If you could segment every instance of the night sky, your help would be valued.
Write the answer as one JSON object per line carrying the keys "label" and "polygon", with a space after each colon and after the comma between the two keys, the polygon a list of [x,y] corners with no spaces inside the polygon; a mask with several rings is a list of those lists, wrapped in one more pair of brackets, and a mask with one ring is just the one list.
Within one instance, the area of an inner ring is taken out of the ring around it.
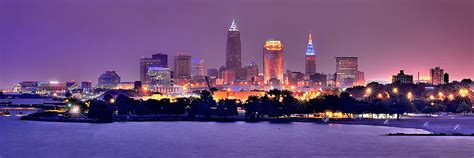
{"label": "night sky", "polygon": [[224,65],[226,34],[232,19],[236,19],[241,35],[243,65],[247,65],[254,59],[261,69],[263,44],[266,39],[280,39],[284,45],[284,59],[289,70],[304,71],[304,58],[308,32],[312,30],[317,59],[317,72],[335,72],[335,56],[359,56],[359,69],[365,72],[367,80],[388,80],[390,75],[397,73],[399,69],[405,69],[407,73],[416,75],[417,71],[424,75],[429,75],[428,69],[439,65],[458,80],[467,77],[474,78],[474,6],[474,2],[470,0],[342,0],[274,1],[266,0],[255,2],[251,0],[201,0],[197,1],[171,0],[97,0],[0,0],[0,88],[10,88],[17,82],[27,80],[92,81],[96,83],[99,75],[106,70],[116,70],[125,82],[139,80],[139,58],[160,52],[169,54],[169,64],[177,51],[206,59],[206,68],[217,68]]}

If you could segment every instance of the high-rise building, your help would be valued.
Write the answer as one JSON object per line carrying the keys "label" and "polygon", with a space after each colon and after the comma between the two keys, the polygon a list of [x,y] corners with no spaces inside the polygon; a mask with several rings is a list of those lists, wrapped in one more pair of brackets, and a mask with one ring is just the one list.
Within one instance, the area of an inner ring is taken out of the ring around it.
{"label": "high-rise building", "polygon": [[411,84],[413,83],[413,75],[409,75],[405,74],[403,70],[399,70],[401,71],[396,75],[393,75],[392,78],[392,83]]}
{"label": "high-rise building", "polygon": [[209,68],[211,69],[207,69],[207,75],[209,78],[213,78],[213,79],[217,78],[219,73],[217,69],[215,68]]}
{"label": "high-rise building", "polygon": [[365,73],[360,71],[357,71],[356,78],[356,83],[354,84],[359,85],[365,85],[366,82],[365,77]]}
{"label": "high-rise building", "polygon": [[157,53],[158,54],[153,54],[151,58],[141,58],[140,61],[140,80],[142,83],[143,84],[150,84],[151,80],[151,78],[147,76],[148,71],[149,67],[160,67],[167,68],[168,66],[168,56],[167,54]]}
{"label": "high-rise building", "polygon": [[243,78],[248,81],[255,81],[255,77],[258,76],[259,71],[258,68],[258,67],[255,62],[252,62],[249,66],[245,66],[243,69]]}
{"label": "high-rise building", "polygon": [[193,58],[192,61],[192,72],[191,76],[193,77],[206,76],[205,64],[204,59],[200,58]]}
{"label": "high-rise building", "polygon": [[275,40],[267,40],[264,45],[263,50],[263,64],[264,82],[267,83],[271,79],[276,79],[280,81],[280,83],[283,82],[283,75],[284,71],[283,64],[283,46],[281,41]]}
{"label": "high-rise building", "polygon": [[178,54],[178,55],[174,57],[174,78],[177,79],[190,79],[191,77],[191,56],[187,55]]}
{"label": "high-rise building", "polygon": [[448,73],[444,73],[443,78],[444,84],[449,84],[449,74]]}
{"label": "high-rise building", "polygon": [[236,24],[235,20],[233,20],[227,34],[226,51],[226,68],[232,70],[238,74],[237,76],[240,76],[240,72],[242,67],[241,56],[241,47],[240,34]]}
{"label": "high-rise building", "polygon": [[308,74],[312,74],[316,72],[316,58],[314,49],[312,41],[312,36],[310,32],[309,34],[307,48],[305,58],[305,73]]}
{"label": "high-rise building", "polygon": [[336,75],[337,73],[336,80],[336,86],[339,87],[346,87],[353,86],[357,79],[358,67],[358,58],[356,57],[336,57]]}
{"label": "high-rise building", "polygon": [[120,83],[121,78],[120,77],[115,71],[106,71],[98,77],[98,83],[97,88],[106,89],[115,89]]}
{"label": "high-rise building", "polygon": [[236,74],[233,70],[227,69],[223,71],[222,74],[222,78],[224,83],[223,84],[231,85],[236,78]]}
{"label": "high-rise building", "polygon": [[436,68],[430,69],[431,84],[436,85],[441,84],[443,83],[444,71],[444,70],[439,67],[434,67]]}

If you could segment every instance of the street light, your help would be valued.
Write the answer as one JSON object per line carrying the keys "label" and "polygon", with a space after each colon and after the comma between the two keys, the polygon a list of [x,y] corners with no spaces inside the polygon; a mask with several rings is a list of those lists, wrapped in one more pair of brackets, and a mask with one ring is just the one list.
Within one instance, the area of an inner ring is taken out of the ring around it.
{"label": "street light", "polygon": [[368,96],[372,93],[372,90],[369,86],[368,88],[366,88],[365,92],[367,97]]}
{"label": "street light", "polygon": [[411,100],[412,98],[413,100],[413,96],[412,92],[408,92],[407,94],[407,98]]}
{"label": "street light", "polygon": [[464,97],[468,96],[469,92],[469,90],[463,88],[459,90],[459,95],[462,97]]}
{"label": "street light", "polygon": [[380,93],[376,96],[381,99],[383,98],[383,95]]}
{"label": "street light", "polygon": [[449,100],[454,100],[454,94],[449,94],[448,97]]}
{"label": "street light", "polygon": [[398,93],[398,88],[393,88],[392,91],[395,95],[396,94]]}

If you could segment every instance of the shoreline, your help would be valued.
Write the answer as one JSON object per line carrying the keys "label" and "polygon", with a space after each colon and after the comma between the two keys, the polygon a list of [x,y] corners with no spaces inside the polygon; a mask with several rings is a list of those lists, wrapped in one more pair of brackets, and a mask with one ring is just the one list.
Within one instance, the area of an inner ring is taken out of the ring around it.
{"label": "shoreline", "polygon": [[434,118],[426,117],[409,117],[398,120],[394,119],[389,120],[388,124],[384,124],[386,120],[378,119],[365,119],[361,120],[355,119],[331,119],[327,122],[322,121],[320,118],[271,118],[253,119],[233,117],[225,118],[215,118],[195,117],[193,118],[185,116],[114,116],[113,121],[102,121],[94,119],[82,118],[71,119],[71,118],[36,117],[28,115],[20,118],[20,120],[55,122],[87,123],[102,123],[125,122],[174,122],[178,121],[201,122],[239,122],[256,123],[261,122],[280,123],[304,122],[322,124],[333,124],[356,125],[363,125],[387,127],[408,128],[423,130],[429,132],[434,135],[444,136],[451,135],[470,135],[474,134],[474,124],[469,126],[469,122],[474,122],[474,117],[438,117]]}

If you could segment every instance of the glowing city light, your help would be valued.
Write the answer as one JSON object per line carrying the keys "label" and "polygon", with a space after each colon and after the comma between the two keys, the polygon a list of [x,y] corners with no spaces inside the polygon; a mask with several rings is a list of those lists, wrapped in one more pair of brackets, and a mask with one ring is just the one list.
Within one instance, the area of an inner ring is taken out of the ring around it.
{"label": "glowing city light", "polygon": [[396,94],[397,92],[398,94],[398,88],[394,88],[393,87],[392,92]]}
{"label": "glowing city light", "polygon": [[429,98],[431,100],[435,100],[435,96],[434,95],[430,95]]}
{"label": "glowing city light", "polygon": [[468,96],[469,92],[469,91],[470,90],[466,89],[463,88],[459,90],[459,94],[461,97],[465,97]]}
{"label": "glowing city light", "polygon": [[367,94],[365,95],[370,95],[372,93],[372,89],[370,88],[366,88],[365,93]]}
{"label": "glowing city light", "polygon": [[454,98],[454,94],[449,94],[448,97],[449,100],[454,100],[455,96]]}
{"label": "glowing city light", "polygon": [[112,100],[111,98],[109,102],[112,104],[116,103],[115,102],[115,99],[113,97]]}
{"label": "glowing city light", "polygon": [[383,98],[383,94],[381,93],[380,92],[377,96],[377,98],[383,99],[381,98]]}
{"label": "glowing city light", "polygon": [[412,92],[408,92],[407,95],[408,100],[409,99],[413,99],[413,95]]}
{"label": "glowing city light", "polygon": [[77,106],[75,106],[71,108],[69,112],[73,114],[79,114],[80,112],[80,108]]}

